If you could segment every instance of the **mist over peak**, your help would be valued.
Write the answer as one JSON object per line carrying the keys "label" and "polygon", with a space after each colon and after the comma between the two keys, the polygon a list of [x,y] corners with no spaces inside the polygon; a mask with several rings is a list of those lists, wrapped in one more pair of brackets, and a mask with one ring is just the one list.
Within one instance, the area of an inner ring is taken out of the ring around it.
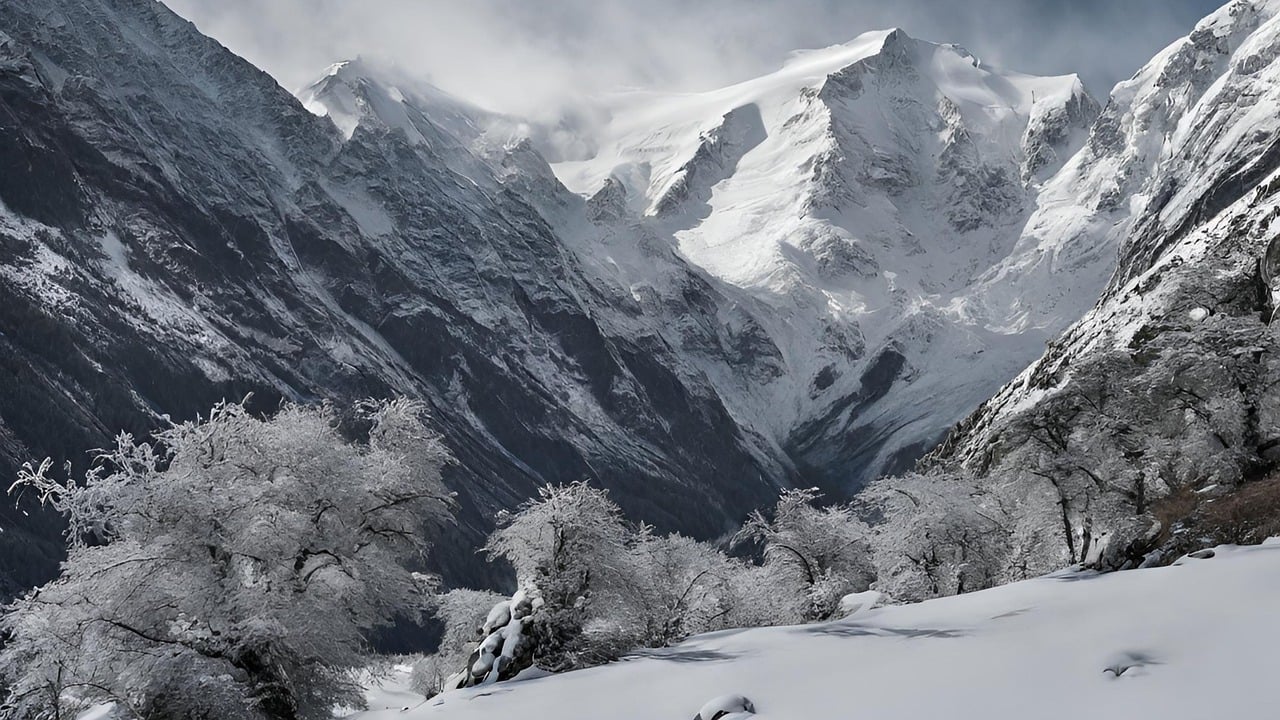
{"label": "mist over peak", "polygon": [[564,114],[564,108],[619,89],[642,88],[671,92],[704,91],[772,72],[795,50],[842,44],[866,31],[898,27],[914,38],[961,45],[985,62],[1038,75],[1078,74],[1101,97],[1163,46],[1186,33],[1222,0],[1133,0],[1121,3],[1090,0],[1068,3],[1020,0],[976,0],[962,4],[933,0],[905,0],[889,5],[868,0],[710,0],[693,5],[673,0],[560,0],[536,4],[507,0],[476,0],[465,4],[440,0],[378,0],[356,4],[339,0],[226,0],[217,4],[190,0],[165,0],[168,5],[227,46],[264,69],[290,90],[302,87],[333,61],[359,56],[380,59],[464,99],[494,111],[554,122]]}

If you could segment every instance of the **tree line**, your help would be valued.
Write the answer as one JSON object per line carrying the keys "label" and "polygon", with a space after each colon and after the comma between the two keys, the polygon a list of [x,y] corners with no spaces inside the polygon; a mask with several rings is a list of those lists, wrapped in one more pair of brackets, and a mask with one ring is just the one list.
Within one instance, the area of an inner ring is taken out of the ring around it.
{"label": "tree line", "polygon": [[[605,663],[635,649],[672,645],[693,634],[728,628],[816,622],[839,617],[843,598],[872,587],[909,597],[974,589],[982,583],[984,547],[993,542],[990,521],[954,490],[910,478],[872,487],[863,506],[823,505],[815,489],[782,490],[774,508],[750,515],[736,534],[717,544],[702,542],[628,521],[604,491],[585,482],[547,487],[517,511],[502,514],[483,551],[489,560],[509,563],[518,581],[510,596],[474,589],[443,589],[438,578],[414,571],[430,548],[424,527],[450,521],[455,504],[441,477],[451,458],[418,402],[367,402],[355,409],[363,430],[352,440],[332,406],[285,406],[271,418],[252,415],[241,404],[221,403],[205,417],[174,425],[145,440],[121,434],[80,479],[44,464],[26,466],[10,492],[33,493],[66,516],[68,555],[59,578],[15,601],[0,620],[3,715],[28,720],[73,717],[84,708],[110,701],[124,717],[239,719],[330,717],[335,707],[361,707],[360,672],[372,662],[366,639],[378,628],[433,615],[445,628],[439,647],[415,665],[415,681],[426,694],[510,679],[532,668],[557,672]],[[911,522],[868,524],[863,517],[890,519],[909,511]]]}

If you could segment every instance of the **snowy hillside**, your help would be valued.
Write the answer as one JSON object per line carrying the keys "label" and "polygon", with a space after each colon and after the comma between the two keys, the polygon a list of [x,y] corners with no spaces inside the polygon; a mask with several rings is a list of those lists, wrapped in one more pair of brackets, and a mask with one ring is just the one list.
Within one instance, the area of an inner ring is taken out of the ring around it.
{"label": "snowy hillside", "polygon": [[426,701],[398,688],[399,675],[370,695],[375,710],[357,716],[364,720],[403,719],[557,718],[563,720],[692,718],[707,701],[725,694],[742,694],[754,703],[760,719],[851,717],[894,719],[942,717],[982,720],[1034,717],[1049,720],[1157,718],[1195,720],[1213,717],[1267,717],[1275,707],[1269,693],[1280,631],[1273,610],[1280,602],[1280,542],[1258,547],[1218,547],[1209,559],[1188,558],[1173,567],[1106,575],[1068,572],[977,593],[916,604],[860,611],[845,620],[823,625],[724,632],[698,637],[681,645],[600,668],[449,693]]}

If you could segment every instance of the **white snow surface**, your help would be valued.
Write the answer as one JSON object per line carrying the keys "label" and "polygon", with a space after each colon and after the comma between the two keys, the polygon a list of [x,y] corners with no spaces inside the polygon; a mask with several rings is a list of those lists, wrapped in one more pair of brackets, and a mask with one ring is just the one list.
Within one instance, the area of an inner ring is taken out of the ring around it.
{"label": "white snow surface", "polygon": [[971,594],[863,612],[850,619],[821,625],[730,631],[698,637],[674,648],[646,653],[604,667],[494,686],[450,692],[427,701],[403,690],[404,672],[371,691],[372,710],[356,715],[361,720],[462,720],[512,717],[569,720],[642,720],[691,718],[709,700],[730,693],[748,697],[762,720],[861,716],[883,720],[943,717],[980,720],[1150,718],[1166,720],[1274,716],[1274,655],[1280,644],[1280,626],[1273,615],[1280,604],[1280,541],[1253,547],[1218,547],[1209,559],[1184,558],[1177,566],[1106,574],[1067,572]]}

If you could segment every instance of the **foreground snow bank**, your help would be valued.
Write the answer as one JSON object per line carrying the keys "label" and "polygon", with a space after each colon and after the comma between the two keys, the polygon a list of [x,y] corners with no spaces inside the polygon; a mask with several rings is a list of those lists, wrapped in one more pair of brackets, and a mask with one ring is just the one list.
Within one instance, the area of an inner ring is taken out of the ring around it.
{"label": "foreground snow bank", "polygon": [[568,720],[688,720],[715,696],[740,693],[750,698],[762,720],[830,717],[1040,719],[1263,717],[1274,711],[1275,649],[1280,646],[1280,627],[1274,612],[1280,605],[1280,541],[1258,547],[1219,547],[1210,559],[1185,559],[1179,566],[1102,575],[1065,573],[963,596],[860,612],[847,620],[821,625],[719,632],[597,669],[448,693],[425,702],[382,694],[395,688],[380,688],[371,699],[390,709],[361,714],[362,720],[436,718],[459,720],[514,717]]}

